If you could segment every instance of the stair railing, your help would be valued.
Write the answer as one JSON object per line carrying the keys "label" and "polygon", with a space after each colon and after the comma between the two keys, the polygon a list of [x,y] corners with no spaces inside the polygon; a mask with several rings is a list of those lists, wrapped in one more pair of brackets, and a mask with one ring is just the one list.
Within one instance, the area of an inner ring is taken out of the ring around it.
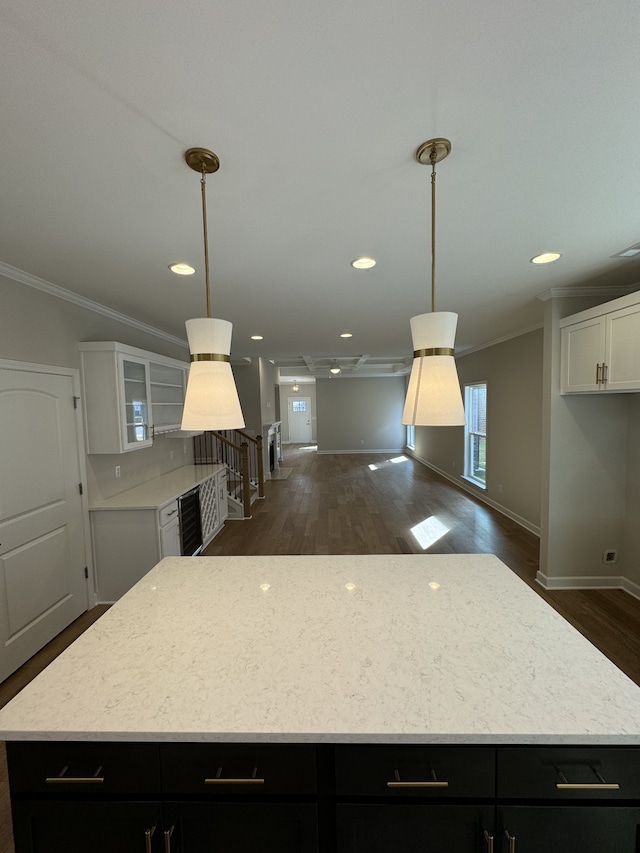
{"label": "stair railing", "polygon": [[228,479],[228,494],[233,494],[230,487],[236,477],[240,478],[243,510],[243,518],[251,517],[251,486],[257,487],[259,499],[264,497],[264,477],[262,436],[252,436],[242,430],[226,430],[224,431],[209,431],[194,437],[194,463],[199,464],[207,464],[218,463],[227,465],[231,475]]}

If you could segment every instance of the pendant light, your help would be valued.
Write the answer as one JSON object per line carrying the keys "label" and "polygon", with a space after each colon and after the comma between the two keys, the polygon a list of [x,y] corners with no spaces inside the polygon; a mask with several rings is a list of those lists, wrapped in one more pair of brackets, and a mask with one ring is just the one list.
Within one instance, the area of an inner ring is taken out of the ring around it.
{"label": "pendant light", "polygon": [[414,357],[402,420],[405,425],[451,426],[465,424],[465,416],[454,356],[454,344],[458,315],[450,312],[435,312],[435,197],[436,163],[447,157],[451,149],[451,144],[448,139],[436,138],[422,144],[415,153],[418,162],[432,167],[431,184],[431,312],[412,317],[410,322],[414,351]]}
{"label": "pendant light", "polygon": [[184,155],[187,166],[201,174],[201,187],[207,314],[206,318],[186,320],[186,328],[191,360],[181,426],[183,430],[218,430],[243,428],[245,424],[230,363],[232,324],[225,320],[211,318],[211,310],[206,197],[206,176],[219,170],[219,158],[212,152],[203,148],[190,148]]}

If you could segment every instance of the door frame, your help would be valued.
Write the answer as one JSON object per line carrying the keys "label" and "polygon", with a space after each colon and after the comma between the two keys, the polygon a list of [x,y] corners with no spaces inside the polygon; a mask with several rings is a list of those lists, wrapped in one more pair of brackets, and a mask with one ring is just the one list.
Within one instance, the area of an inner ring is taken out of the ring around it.
{"label": "door frame", "polygon": [[87,610],[96,605],[97,601],[95,575],[89,514],[84,431],[84,423],[82,415],[82,403],[80,373],[79,369],[60,366],[19,361],[0,358],[0,368],[10,370],[66,376],[72,378],[73,392],[76,403],[75,409],[76,442],[79,471],[83,488],[81,499],[83,532],[84,536],[84,557],[88,572],[88,577],[86,587],[87,603]]}
{"label": "door frame", "polygon": [[297,400],[304,399],[309,401],[309,409],[308,413],[309,417],[309,428],[310,435],[309,442],[313,442],[313,428],[311,408],[312,404],[311,395],[301,394],[297,395],[287,395],[287,428],[289,440],[289,443],[293,443],[291,437],[291,427],[290,416],[292,413],[289,407],[289,400]]}

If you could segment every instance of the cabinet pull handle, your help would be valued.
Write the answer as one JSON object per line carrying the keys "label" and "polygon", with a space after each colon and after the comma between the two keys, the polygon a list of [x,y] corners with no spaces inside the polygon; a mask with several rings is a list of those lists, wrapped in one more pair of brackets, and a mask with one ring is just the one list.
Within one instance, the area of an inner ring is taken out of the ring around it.
{"label": "cabinet pull handle", "polygon": [[607,783],[601,775],[595,768],[590,767],[599,782],[589,783],[569,783],[562,771],[557,770],[558,775],[562,781],[556,783],[556,790],[619,790],[620,786],[618,783]]}
{"label": "cabinet pull handle", "polygon": [[152,853],[151,840],[155,832],[156,826],[153,826],[145,831],[145,847],[146,853]]}
{"label": "cabinet pull handle", "polygon": [[81,784],[104,783],[105,777],[99,775],[102,770],[102,766],[98,767],[92,776],[80,777],[67,776],[65,775],[68,769],[68,765],[65,765],[57,776],[47,777],[45,779],[45,784],[66,784],[70,783]]}
{"label": "cabinet pull handle", "polygon": [[494,836],[489,834],[485,828],[484,833],[484,837],[486,841],[487,845],[487,853],[494,853]]}
{"label": "cabinet pull handle", "polygon": [[261,785],[265,784],[265,778],[257,778],[257,767],[253,767],[253,772],[251,777],[243,778],[226,778],[222,777],[222,767],[220,766],[217,771],[216,776],[212,778],[204,778],[204,784],[213,785]]}
{"label": "cabinet pull handle", "polygon": [[437,780],[436,773],[432,768],[431,772],[432,780],[428,781],[401,781],[399,772],[396,768],[394,772],[395,780],[386,782],[388,788],[447,788],[450,784],[446,781],[441,781]]}
{"label": "cabinet pull handle", "polygon": [[172,515],[177,513],[178,511],[179,510],[175,509],[174,510],[168,513],[167,516],[168,517],[172,516]]}
{"label": "cabinet pull handle", "polygon": [[168,829],[164,833],[164,845],[165,853],[171,853],[171,839],[173,835],[175,828],[175,824]]}
{"label": "cabinet pull handle", "polygon": [[608,378],[608,365],[605,364],[607,363],[603,363],[602,366],[602,383],[604,384],[607,382]]}
{"label": "cabinet pull handle", "polygon": [[596,378],[595,382],[596,384],[600,384],[601,380],[600,379],[600,375],[601,365],[598,363],[596,366]]}
{"label": "cabinet pull handle", "polygon": [[516,853],[516,837],[511,835],[506,828],[504,833],[507,840],[509,844],[509,848],[508,853]]}

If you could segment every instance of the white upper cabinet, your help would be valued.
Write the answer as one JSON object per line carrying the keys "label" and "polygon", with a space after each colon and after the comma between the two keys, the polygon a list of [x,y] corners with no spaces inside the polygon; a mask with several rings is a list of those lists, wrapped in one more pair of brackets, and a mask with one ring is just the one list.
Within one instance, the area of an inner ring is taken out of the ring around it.
{"label": "white upper cabinet", "polygon": [[180,428],[186,383],[189,364],[114,342],[90,342],[79,344],[82,371],[84,416],[88,454],[116,454],[151,446],[154,435]]}
{"label": "white upper cabinet", "polygon": [[634,293],[561,320],[561,394],[580,393],[625,392],[640,391],[640,293]]}

